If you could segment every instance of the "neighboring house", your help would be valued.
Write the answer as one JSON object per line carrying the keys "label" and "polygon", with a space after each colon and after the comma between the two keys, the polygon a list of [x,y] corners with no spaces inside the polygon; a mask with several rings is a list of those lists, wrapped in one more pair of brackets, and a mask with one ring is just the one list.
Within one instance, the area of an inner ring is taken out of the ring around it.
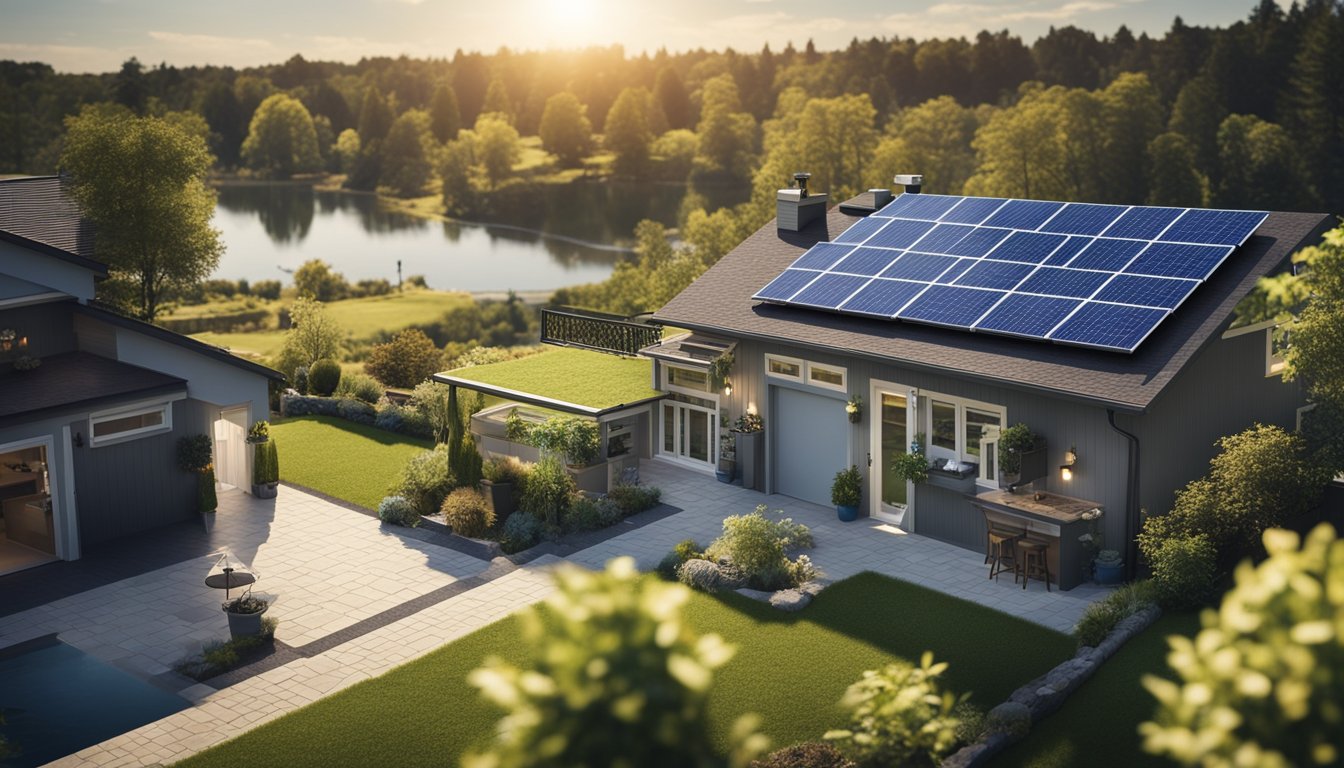
{"label": "neighboring house", "polygon": [[[3,527],[0,531],[0,573],[57,558],[71,560],[110,545],[118,537],[196,517],[196,479],[176,466],[176,447],[179,437],[204,433],[213,437],[216,472],[219,482],[244,489],[250,486],[250,456],[243,443],[250,423],[268,416],[268,380],[280,378],[277,372],[233,356],[226,351],[95,306],[95,283],[107,275],[107,267],[94,259],[92,233],[56,177],[0,180],[0,493]],[[41,363],[28,371],[13,363],[25,356]]]}
{"label": "neighboring house", "polygon": [[[1063,541],[1051,559],[1064,587],[1077,582],[1084,563],[1075,541],[1089,527],[1076,512],[1100,505],[1106,546],[1124,551],[1131,569],[1137,557],[1132,546],[1142,508],[1158,514],[1169,510],[1175,491],[1205,473],[1217,439],[1261,422],[1292,428],[1304,399],[1299,385],[1281,380],[1268,325],[1231,329],[1234,308],[1262,276],[1283,268],[1293,251],[1316,242],[1334,221],[1322,214],[1272,213],[1186,297],[1121,297],[1120,303],[1180,305],[1172,312],[1123,310],[1126,322],[1154,322],[1127,335],[1122,328],[1085,328],[1112,347],[1138,346],[1131,352],[1098,349],[845,313],[856,306],[877,315],[895,315],[923,286],[905,285],[910,294],[877,296],[869,303],[844,303],[902,252],[867,251],[867,262],[849,270],[832,266],[892,219],[880,217],[914,201],[916,186],[874,217],[892,195],[879,189],[826,212],[824,196],[781,190],[777,220],[760,229],[654,314],[654,321],[693,331],[643,351],[655,360],[655,385],[669,396],[656,406],[654,452],[709,473],[715,468],[723,425],[749,410],[764,418],[761,489],[829,506],[833,474],[853,463],[863,472],[865,514],[894,526],[975,549],[986,547],[986,516]],[[1000,496],[995,461],[999,431],[1022,422],[1046,441],[1031,490],[1051,493],[1038,506],[1062,508],[1032,511],[1032,496]],[[805,273],[795,284],[773,282],[810,248],[839,238],[849,242],[813,250],[812,270],[855,271],[861,277],[829,279],[832,290],[801,291],[822,272]],[[942,468],[918,486],[898,479],[890,469],[893,459],[921,437],[929,460]],[[946,228],[941,242],[933,235],[909,250],[983,257],[1003,233],[982,232],[989,245],[957,241],[969,231]],[[1002,288],[1044,265],[1070,263],[1064,253],[1077,239],[1077,255],[1091,238],[1073,238],[1047,261],[1048,249],[1019,257]],[[978,307],[952,291],[936,310],[969,327],[993,305]],[[714,345],[731,347],[735,361],[725,390],[710,389],[708,371]],[[958,200],[919,194],[926,227],[906,222],[921,239]],[[1055,323],[1048,303],[1026,305],[1010,318],[1044,336]],[[1128,207],[1081,206],[1064,213],[1100,217],[1099,232]],[[1105,279],[1124,268],[1132,252],[1107,267],[1098,258],[1088,263],[1104,273],[1054,275]],[[965,221],[980,225],[1005,201],[970,201],[985,213]],[[851,424],[844,406],[854,395],[863,398],[863,417]],[[1138,293],[1188,284],[1128,281]],[[1158,211],[1148,216],[1169,221],[1180,213]],[[1023,219],[1023,230],[1050,226]],[[769,302],[755,297],[773,283]],[[887,243],[906,248],[910,243],[893,236]]]}

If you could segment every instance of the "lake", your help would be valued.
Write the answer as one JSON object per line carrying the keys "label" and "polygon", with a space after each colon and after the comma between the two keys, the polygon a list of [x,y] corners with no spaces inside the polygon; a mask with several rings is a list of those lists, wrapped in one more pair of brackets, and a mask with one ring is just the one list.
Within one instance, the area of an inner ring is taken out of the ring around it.
{"label": "lake", "polygon": [[[629,258],[635,224],[647,217],[675,227],[677,212],[689,190],[685,185],[582,181],[564,185],[543,185],[511,189],[493,200],[490,223],[478,224],[430,220],[386,209],[373,195],[318,190],[304,184],[227,184],[219,187],[214,225],[222,231],[226,248],[215,278],[291,281],[290,273],[308,259],[322,259],[351,281],[382,278],[396,284],[398,260],[404,276],[424,275],[430,288],[476,292],[545,290],[606,279],[619,259]],[[713,205],[732,205],[748,198],[748,188],[731,187],[697,191]]]}

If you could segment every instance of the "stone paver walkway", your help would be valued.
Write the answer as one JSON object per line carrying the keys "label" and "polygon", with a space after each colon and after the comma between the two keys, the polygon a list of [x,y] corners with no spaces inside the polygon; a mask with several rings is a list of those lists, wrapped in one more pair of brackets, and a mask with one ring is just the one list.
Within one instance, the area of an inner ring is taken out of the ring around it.
{"label": "stone paver walkway", "polygon": [[677,541],[690,537],[705,545],[719,533],[724,516],[749,512],[762,502],[812,527],[818,546],[809,553],[830,579],[839,580],[866,570],[887,574],[1004,611],[1067,633],[1088,603],[1105,592],[1089,585],[1064,593],[988,581],[982,555],[868,520],[840,524],[832,509],[719,483],[710,476],[658,461],[642,464],[643,482],[662,488],[664,501],[681,511],[561,558],[548,554],[519,567],[498,559],[494,564],[433,543],[433,538],[380,525],[376,519],[284,485],[274,504],[237,493],[222,494],[219,526],[209,542],[225,545],[262,575],[256,590],[274,598],[272,612],[280,621],[277,639],[290,648],[305,648],[250,676],[233,675],[222,690],[183,678],[170,671],[171,664],[228,635],[219,604],[223,594],[202,584],[214,560],[191,551],[179,562],[0,617],[0,647],[54,632],[65,642],[184,696],[194,706],[58,761],[60,766],[145,765],[177,761],[366,678],[374,677],[545,597],[553,589],[547,571],[563,559],[597,569],[612,557],[629,554],[650,570]]}

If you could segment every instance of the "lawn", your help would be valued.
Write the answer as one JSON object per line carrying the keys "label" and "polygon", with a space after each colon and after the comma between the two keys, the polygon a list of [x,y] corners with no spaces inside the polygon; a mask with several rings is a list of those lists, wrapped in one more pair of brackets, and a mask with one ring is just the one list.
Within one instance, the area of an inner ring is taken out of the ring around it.
{"label": "lawn", "polygon": [[544,396],[551,399],[592,408],[601,409],[656,397],[661,394],[652,388],[651,361],[643,358],[633,359],[580,349],[554,348],[528,357],[502,362],[457,369],[446,373],[459,378],[518,392]]}
{"label": "lawn", "polygon": [[431,446],[430,442],[331,417],[306,416],[272,422],[270,434],[277,444],[281,480],[310,488],[375,511],[390,485],[410,458],[420,451]]}
{"label": "lawn", "polygon": [[1200,626],[1196,613],[1166,614],[1140,635],[1132,639],[1065,703],[1062,709],[1035,726],[1027,738],[992,761],[994,767],[1027,766],[1034,768],[1058,768],[1086,764],[1092,766],[1171,766],[1170,762],[1143,753],[1137,728],[1140,723],[1151,718],[1156,702],[1139,681],[1144,673],[1171,677],[1166,663],[1168,635],[1177,634],[1193,636]]}
{"label": "lawn", "polygon": [[[972,692],[974,704],[986,709],[1003,700],[1011,690],[1068,657],[1074,645],[1068,637],[987,608],[874,574],[862,574],[830,587],[800,614],[788,614],[732,594],[722,599],[696,594],[687,607],[689,621],[701,632],[716,632],[738,647],[737,656],[718,672],[711,695],[710,716],[721,743],[736,717],[750,711],[764,716],[764,728],[776,746],[814,739],[842,721],[837,699],[863,671],[898,659],[917,660],[925,649],[933,649],[937,659],[951,662],[945,681],[954,690]],[[500,713],[465,682],[465,675],[491,653],[522,664],[527,652],[519,647],[517,621],[509,617],[374,679],[361,683],[179,764],[196,768],[213,766],[456,765],[462,752],[488,741]]]}

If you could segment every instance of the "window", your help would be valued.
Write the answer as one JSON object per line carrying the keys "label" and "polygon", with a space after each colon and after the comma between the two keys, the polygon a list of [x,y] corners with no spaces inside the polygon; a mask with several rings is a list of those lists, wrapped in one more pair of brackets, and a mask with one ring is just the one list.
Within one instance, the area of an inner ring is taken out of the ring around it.
{"label": "window", "polygon": [[921,398],[920,425],[927,433],[927,454],[936,466],[943,466],[960,473],[974,472],[979,483],[986,485],[997,485],[997,438],[1004,422],[1004,411],[1001,407],[926,392]]}
{"label": "window", "polygon": [[701,392],[709,392],[709,379],[707,371],[695,369],[665,366],[667,386]]}
{"label": "window", "polygon": [[931,411],[929,437],[930,445],[953,453],[957,452],[956,405],[938,400],[930,400],[930,407]]}
{"label": "window", "polygon": [[773,355],[766,355],[767,372],[769,376],[802,382],[802,375],[803,361],[796,359]]}
{"label": "window", "polygon": [[96,446],[171,430],[171,403],[161,403],[149,407],[96,414],[90,417],[90,446]]}
{"label": "window", "polygon": [[814,385],[846,392],[846,369],[834,367],[808,362],[808,382]]}

